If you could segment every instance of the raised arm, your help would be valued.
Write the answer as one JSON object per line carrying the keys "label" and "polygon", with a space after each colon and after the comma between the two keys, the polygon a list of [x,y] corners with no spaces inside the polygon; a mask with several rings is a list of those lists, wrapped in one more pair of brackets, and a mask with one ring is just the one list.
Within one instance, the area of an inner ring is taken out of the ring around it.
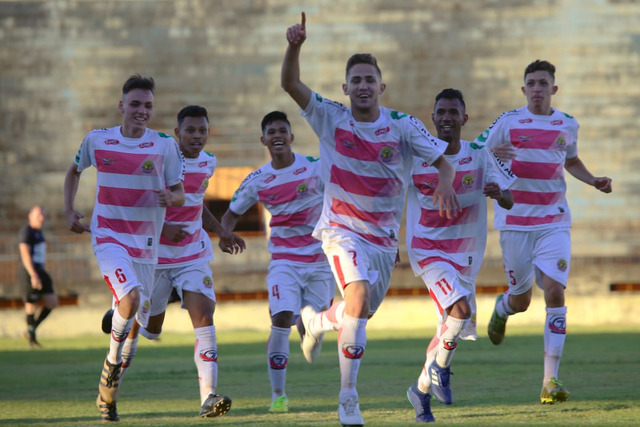
{"label": "raised arm", "polygon": [[579,180],[591,186],[592,186],[605,193],[612,193],[612,182],[611,178],[605,176],[601,177],[594,177],[588,170],[582,161],[577,156],[572,158],[567,158],[565,162],[565,169],[573,176]]}
{"label": "raised arm", "polygon": [[66,174],[64,184],[64,198],[65,214],[68,226],[71,231],[76,233],[89,232],[90,228],[89,226],[81,223],[80,220],[85,216],[82,213],[74,210],[74,204],[75,198],[79,184],[81,173],[78,171],[76,163],[72,163],[69,168]]}
{"label": "raised arm", "polygon": [[439,213],[441,217],[445,216],[450,219],[458,215],[461,208],[458,198],[452,185],[455,177],[455,169],[442,154],[432,165],[438,169],[438,184],[434,192],[433,199],[433,204],[439,206]]}
{"label": "raised arm", "polygon": [[208,231],[215,232],[219,238],[219,246],[222,251],[227,253],[234,254],[241,253],[246,247],[245,241],[240,237],[223,226],[209,210],[205,203],[203,203],[203,208],[202,219],[204,228]]}
{"label": "raised arm", "polygon": [[300,80],[300,67],[299,60],[300,50],[302,45],[306,39],[306,15],[302,11],[301,18],[301,23],[288,28],[286,34],[288,45],[283,61],[281,72],[281,86],[294,100],[302,109],[306,108],[310,100],[312,93],[310,88]]}

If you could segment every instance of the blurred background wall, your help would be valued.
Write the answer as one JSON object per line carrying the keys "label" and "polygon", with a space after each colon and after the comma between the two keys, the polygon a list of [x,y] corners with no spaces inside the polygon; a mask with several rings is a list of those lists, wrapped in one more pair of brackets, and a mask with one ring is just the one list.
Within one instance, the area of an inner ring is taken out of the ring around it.
{"label": "blurred background wall", "polygon": [[[348,102],[341,91],[346,60],[354,52],[372,52],[379,60],[387,87],[382,104],[417,116],[433,131],[430,115],[436,93],[449,86],[464,91],[470,118],[462,136],[472,140],[502,112],[527,103],[521,91],[524,67],[535,59],[547,59],[556,65],[559,90],[552,104],[580,121],[579,155],[594,174],[612,176],[614,192],[606,196],[568,176],[568,194],[573,214],[573,271],[595,287],[635,280],[640,248],[639,187],[640,33],[640,0],[476,0],[472,1],[388,0],[94,0],[0,1],[0,225],[0,295],[15,293],[16,234],[32,204],[41,203],[48,211],[49,260],[60,288],[77,289],[99,277],[87,237],[67,233],[63,210],[63,180],[84,136],[90,129],[115,126],[122,120],[117,108],[123,82],[133,73],[154,77],[157,83],[155,115],[151,127],[172,134],[177,110],[188,104],[201,104],[209,110],[214,134],[207,149],[217,155],[219,167],[207,196],[211,206],[220,213],[247,172],[266,162],[266,152],[259,142],[261,117],[275,108],[289,113],[296,137],[294,148],[304,154],[317,155],[317,140],[279,83],[280,65],[286,46],[285,29],[299,21],[301,11],[306,11],[308,37],[301,55],[302,78],[311,88],[336,101]],[[251,247],[242,257],[228,258],[217,250],[215,266],[217,283],[229,273],[258,273],[258,280],[247,279],[248,287],[263,288],[260,276],[269,260],[264,241],[266,214],[256,207],[246,228]],[[491,231],[485,271],[479,279],[491,284],[503,282],[497,234]],[[89,217],[95,193],[95,172],[84,173],[75,206]],[[420,286],[402,266],[395,281]]]}

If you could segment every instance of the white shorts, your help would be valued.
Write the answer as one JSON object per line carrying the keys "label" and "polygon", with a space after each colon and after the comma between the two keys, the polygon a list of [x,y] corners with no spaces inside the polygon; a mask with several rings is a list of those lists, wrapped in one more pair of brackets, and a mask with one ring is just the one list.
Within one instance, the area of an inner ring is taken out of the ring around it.
{"label": "white shorts", "polygon": [[571,248],[569,228],[532,231],[500,231],[500,237],[505,273],[509,287],[509,294],[520,295],[528,291],[532,287],[534,276],[539,287],[542,287],[542,273],[566,287],[570,269]]}
{"label": "white shorts", "polygon": [[115,299],[115,305],[126,295],[136,288],[140,288],[140,304],[136,314],[136,321],[145,328],[147,325],[151,303],[151,296],[153,289],[155,265],[138,263],[133,260],[124,247],[114,244],[103,244],[93,248],[96,259],[104,279],[109,287]]}
{"label": "white shorts", "polygon": [[174,287],[179,295],[181,300],[181,307],[185,309],[183,294],[184,291],[203,294],[215,303],[216,299],[214,289],[214,284],[210,267],[208,261],[203,261],[192,265],[170,268],[157,268],[155,272],[155,283],[152,298],[150,314],[154,316],[164,312],[167,306],[169,298]]}
{"label": "white shorts", "polygon": [[451,264],[444,262],[437,262],[431,264],[425,268],[423,274],[420,276],[429,290],[430,295],[435,304],[435,308],[437,319],[437,333],[440,337],[441,327],[446,321],[448,315],[446,309],[452,305],[461,298],[466,296],[471,312],[470,320],[461,331],[460,338],[464,340],[477,340],[476,322],[477,314],[475,284],[460,279],[455,269]]}
{"label": "white shorts", "polygon": [[395,266],[396,253],[387,252],[370,243],[364,241],[343,230],[329,229],[324,229],[321,234],[323,250],[327,257],[342,296],[344,297],[344,288],[350,283],[356,281],[367,281],[370,285],[370,308],[369,315],[372,316],[376,312],[383,300],[388,290],[390,283],[391,274]]}
{"label": "white shorts", "polygon": [[302,307],[310,305],[317,311],[326,310],[330,306],[335,293],[335,284],[329,265],[318,266],[316,263],[312,266],[303,266],[279,263],[269,265],[266,281],[268,293],[270,316],[287,310],[298,316]]}

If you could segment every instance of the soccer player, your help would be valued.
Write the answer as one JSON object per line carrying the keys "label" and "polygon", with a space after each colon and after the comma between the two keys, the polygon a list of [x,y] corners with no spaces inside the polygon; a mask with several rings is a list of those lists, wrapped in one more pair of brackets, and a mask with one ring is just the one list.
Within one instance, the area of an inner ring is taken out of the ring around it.
{"label": "soccer player", "polygon": [[[46,252],[46,242],[43,231],[43,227],[46,216],[46,211],[37,205],[31,208],[28,215],[28,223],[19,230],[18,237],[18,246],[20,258],[20,268],[18,268],[18,282],[24,286],[25,294],[25,308],[27,328],[23,335],[33,349],[41,346],[36,337],[36,329],[49,315],[59,302],[53,288],[52,280],[45,268]],[[44,305],[36,319],[37,302],[44,299]]]}
{"label": "soccer player", "polygon": [[305,329],[302,345],[307,360],[313,360],[317,352],[318,339],[323,331],[339,330],[338,349],[341,379],[338,412],[341,423],[345,425],[360,425],[364,423],[360,411],[356,385],[359,366],[366,344],[366,320],[375,313],[388,289],[396,258],[399,228],[413,155],[438,168],[439,182],[434,191],[434,202],[438,205],[440,214],[452,219],[458,213],[459,203],[452,186],[455,171],[442,154],[448,144],[431,136],[419,120],[409,115],[380,106],[379,98],[386,89],[376,60],[371,54],[354,54],[346,64],[346,82],[341,87],[350,100],[350,108],[322,97],[300,80],[299,54],[306,37],[305,12],[300,23],[288,28],[286,36],[289,44],[282,64],[281,85],[301,108],[305,117],[319,138],[322,172],[325,187],[323,211],[312,235],[321,241],[344,300],[320,314],[305,308],[301,313]]}
{"label": "soccer player", "polygon": [[510,209],[513,205],[513,198],[508,189],[516,178],[502,161],[487,148],[461,139],[461,130],[468,119],[463,94],[456,89],[445,89],[436,96],[432,117],[438,137],[448,143],[444,155],[456,170],[453,186],[460,201],[462,214],[452,219],[441,218],[433,200],[433,193],[438,181],[437,170],[421,159],[414,158],[408,197],[406,228],[406,238],[409,260],[415,275],[423,280],[434,302],[438,319],[437,330],[426,351],[426,360],[419,378],[407,391],[407,396],[414,407],[417,422],[435,422],[430,407],[430,391],[442,403],[451,404],[453,400],[450,384],[450,366],[459,338],[477,340],[475,324],[475,282],[485,251],[487,236],[487,208],[486,197],[494,198],[503,209]]}
{"label": "soccer player", "polygon": [[204,205],[204,196],[217,164],[216,156],[204,150],[210,133],[208,113],[204,106],[190,105],[182,109],[177,115],[177,125],[174,132],[184,159],[185,171],[184,175],[185,205],[167,208],[158,253],[158,264],[155,271],[155,282],[151,300],[150,315],[146,329],[135,322],[123,348],[122,376],[131,364],[137,350],[138,332],[152,341],[160,336],[168,302],[173,289],[177,291],[183,308],[187,310],[191,319],[195,335],[194,360],[198,373],[201,407],[199,417],[216,417],[229,411],[232,402],[229,397],[216,394],[218,373],[216,331],[213,320],[216,299],[212,274],[209,264],[214,259],[211,241],[203,226],[217,234],[220,239],[222,250],[229,253],[242,252],[246,247],[243,239],[223,228],[217,220]]}
{"label": "soccer player", "polygon": [[553,403],[567,400],[569,392],[558,379],[558,371],[566,336],[566,308],[564,295],[570,268],[570,236],[571,216],[566,197],[566,185],[563,168],[579,180],[605,193],[612,192],[612,180],[607,176],[596,177],[591,174],[578,156],[577,144],[578,122],[570,115],[551,107],[551,97],[559,91],[555,83],[555,67],[547,61],[536,60],[527,66],[524,72],[524,85],[521,89],[527,100],[527,105],[504,113],[475,140],[478,144],[486,144],[490,149],[507,142],[514,147],[515,157],[509,161],[510,168],[518,178],[511,189],[515,203],[513,209],[508,211],[499,206],[495,207],[495,228],[499,230],[504,267],[509,289],[498,297],[488,327],[489,339],[497,346],[504,340],[507,316],[526,311],[530,303],[534,278],[543,291],[546,307],[546,319],[544,329],[544,370],[540,403]]}
{"label": "soccer player", "polygon": [[274,111],[264,116],[261,124],[262,134],[260,141],[268,150],[272,160],[247,176],[236,192],[221,222],[224,227],[230,230],[234,229],[240,216],[258,201],[271,213],[269,247],[271,259],[266,280],[269,299],[269,308],[272,324],[267,346],[268,371],[272,390],[272,402],[269,413],[288,413],[288,399],[285,392],[287,365],[289,357],[289,337],[295,318],[299,315],[301,307],[310,306],[317,310],[325,309],[330,305],[335,292],[335,282],[320,243],[311,234],[321,212],[324,184],[320,176],[320,159],[294,153],[291,146],[294,140],[289,120],[284,112]]}
{"label": "soccer player", "polygon": [[[154,79],[133,75],[124,83],[119,107],[123,124],[112,128],[91,130],[86,136],[74,161],[67,171],[64,186],[65,213],[70,230],[77,233],[91,232],[93,249],[102,274],[116,300],[117,307],[113,315],[109,349],[103,365],[96,404],[104,422],[119,421],[116,404],[119,387],[123,345],[136,316],[137,322],[146,327],[158,247],[166,206],[181,206],[185,199],[183,183],[183,162],[178,146],[171,136],[147,128],[154,109]],[[82,223],[83,214],[73,208],[82,171],[91,166],[97,168],[97,181],[96,198],[90,227]]]}

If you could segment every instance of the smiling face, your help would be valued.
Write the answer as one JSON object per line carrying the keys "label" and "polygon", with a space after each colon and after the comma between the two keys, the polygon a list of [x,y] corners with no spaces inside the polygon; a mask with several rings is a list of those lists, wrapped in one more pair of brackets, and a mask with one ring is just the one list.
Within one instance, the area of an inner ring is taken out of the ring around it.
{"label": "smiling face", "polygon": [[438,138],[450,143],[445,154],[452,154],[458,151],[449,152],[456,144],[458,147],[461,137],[461,129],[468,120],[468,116],[465,112],[465,107],[459,99],[455,98],[451,99],[447,98],[441,98],[436,102],[432,116],[432,120],[436,128]]}
{"label": "smiling face", "polygon": [[179,128],[175,128],[174,132],[178,141],[181,151],[186,158],[197,158],[206,145],[210,132],[209,123],[206,117],[195,117],[185,116],[182,121]]}
{"label": "smiling face", "polygon": [[263,134],[260,139],[262,143],[268,150],[273,160],[282,159],[288,161],[292,158],[291,144],[294,139],[294,135],[291,133],[289,124],[282,120],[275,120],[275,121],[265,124]]}
{"label": "smiling face", "polygon": [[554,77],[547,71],[539,70],[526,74],[524,85],[521,89],[527,99],[529,112],[538,115],[547,115],[551,114],[551,96],[557,92],[558,87],[554,85]]}
{"label": "smiling face", "polygon": [[352,66],[347,75],[347,81],[343,86],[343,90],[345,95],[349,96],[353,115],[356,120],[361,121],[375,121],[379,115],[379,97],[384,91],[386,87],[381,81],[381,78],[374,65],[363,63],[359,63]]}
{"label": "smiling face", "polygon": [[140,138],[144,133],[153,113],[154,101],[154,95],[150,90],[140,89],[132,89],[127,94],[123,95],[123,99],[119,103],[119,109],[123,116],[122,121],[122,132],[123,136],[133,138]]}

